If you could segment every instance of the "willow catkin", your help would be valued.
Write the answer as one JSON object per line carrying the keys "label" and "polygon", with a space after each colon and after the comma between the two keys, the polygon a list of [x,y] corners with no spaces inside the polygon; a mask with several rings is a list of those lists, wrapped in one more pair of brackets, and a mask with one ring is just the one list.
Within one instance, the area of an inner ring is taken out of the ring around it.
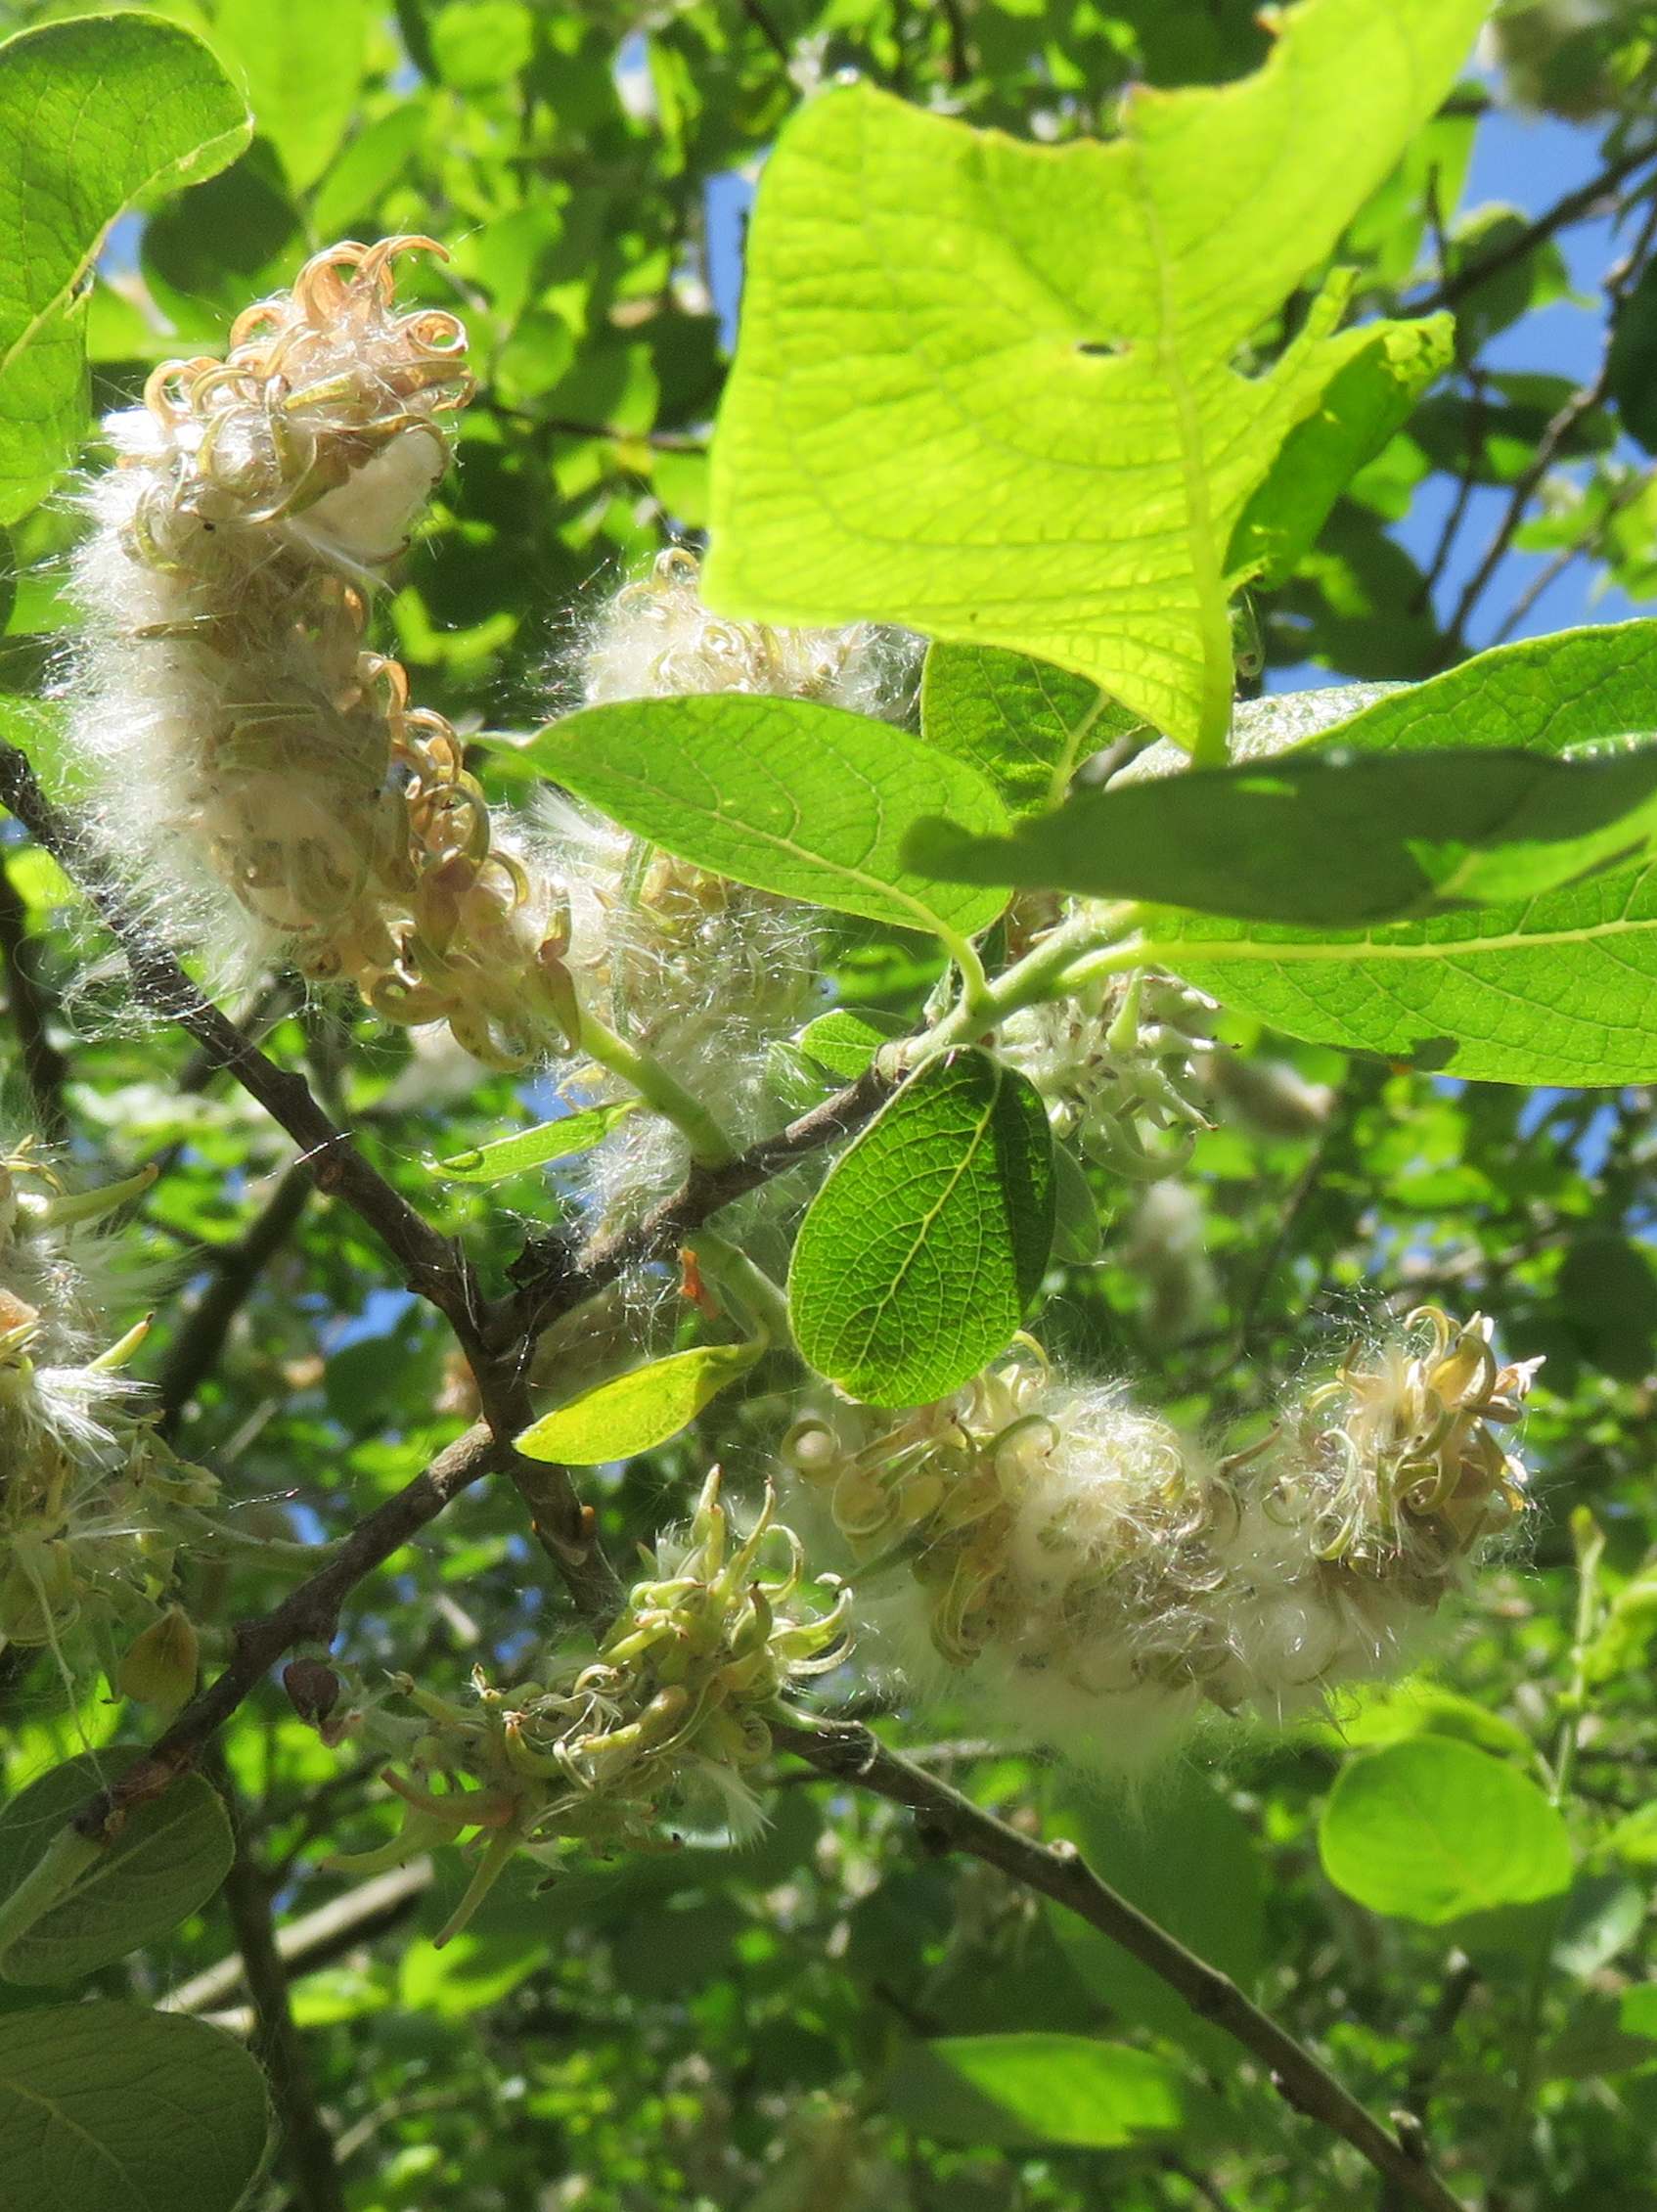
{"label": "willow catkin", "polygon": [[1428,1307],[1369,1352],[1355,1351],[1337,1375],[1299,1393],[1263,1445],[1233,1455],[1134,1405],[1124,1385],[1080,1385],[1052,1374],[1032,1344],[1021,1347],[956,1396],[861,1437],[846,1432],[858,1418],[798,1423],[785,1450],[796,1471],[827,1495],[835,1523],[865,1566],[858,1606],[921,1694],[957,1684],[1027,1734],[1090,1764],[1135,1766],[1152,1756],[1208,1705],[1283,1719],[1316,1704],[1331,1687],[1396,1670],[1480,1541],[1522,1511],[1524,1470],[1495,1431],[1518,1419],[1535,1363],[1499,1367],[1484,1316],[1462,1325]]}
{"label": "willow catkin", "polygon": [[111,856],[135,873],[169,929],[192,938],[221,967],[278,952],[316,982],[349,982],[386,1018],[412,1025],[445,1020],[468,1049],[492,1063],[518,1064],[560,1037],[565,999],[558,884],[537,879],[518,843],[499,835],[448,723],[412,703],[403,668],[367,644],[370,602],[448,464],[447,422],[471,394],[463,325],[443,309],[397,311],[394,261],[431,240],[397,237],[367,247],[348,241],[311,258],[289,292],[250,307],[233,325],[227,357],[164,362],[148,381],[143,405],[107,419],[117,462],[87,493],[94,527],[76,557],[73,579],[87,633],[69,688],[72,745],[87,765]]}
{"label": "willow catkin", "polygon": [[[738,883],[642,842],[562,800],[548,800],[539,819],[571,900],[570,969],[585,1002],[713,1107],[729,1139],[749,1143],[786,1118],[769,1083],[771,1055],[825,1005],[823,930],[809,908]],[[904,642],[868,624],[833,630],[782,629],[719,617],[700,599],[698,562],[687,549],[673,546],[657,557],[648,575],[621,588],[589,624],[578,661],[584,705],[732,692],[811,700],[875,713],[898,710],[911,659]],[[582,1178],[596,1225],[607,1229],[632,1219],[680,1179],[689,1158],[683,1140],[667,1124],[634,1117],[583,1161]]]}

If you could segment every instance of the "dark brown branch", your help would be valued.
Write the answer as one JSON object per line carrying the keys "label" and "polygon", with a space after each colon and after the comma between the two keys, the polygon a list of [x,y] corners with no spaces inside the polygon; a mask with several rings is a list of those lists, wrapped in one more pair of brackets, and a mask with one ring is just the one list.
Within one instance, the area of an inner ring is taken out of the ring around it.
{"label": "dark brown branch", "polygon": [[[322,1107],[302,1078],[276,1065],[202,992],[128,905],[99,855],[86,842],[72,818],[45,796],[23,752],[0,744],[0,799],[84,890],[123,953],[140,1003],[188,1030],[213,1063],[225,1068],[299,1147],[299,1164],[320,1193],[340,1197],[381,1240],[398,1263],[409,1288],[424,1296],[445,1316],[474,1371],[486,1416],[497,1437],[508,1441],[527,1426],[532,1414],[515,1346],[485,1343],[487,1314],[465,1252],[435,1232],[381,1174]],[[584,1612],[601,1616],[614,1606],[615,1580],[591,1542],[591,1515],[583,1511],[566,1469],[535,1465],[507,1452],[505,1466],[529,1508],[535,1534]]]}
{"label": "dark brown branch", "polygon": [[0,865],[0,956],[3,960],[9,1012],[17,1039],[22,1069],[41,1137],[57,1142],[67,1130],[63,1092],[68,1069],[67,1059],[51,1040],[47,1023],[53,997],[40,972],[38,943],[28,932],[26,911],[9,870]]}
{"label": "dark brown branch", "polygon": [[254,2049],[265,2068],[281,2129],[280,2156],[292,2190],[295,2212],[345,2212],[345,2199],[337,2170],[333,2140],[318,2103],[307,2060],[290,2002],[288,1976],[272,1923],[270,1887],[254,1856],[242,1806],[221,1760],[216,1762],[215,1780],[227,1806],[236,1838],[235,1856],[222,1889],[254,2011]]}
{"label": "dark brown branch", "polygon": [[1573,393],[1546,424],[1532,460],[1512,485],[1504,511],[1481,561],[1461,594],[1450,627],[1450,639],[1458,646],[1464,643],[1466,623],[1507,551],[1532,498],[1574,431],[1608,395],[1612,337],[1617,309],[1646,261],[1657,236],[1657,202],[1655,198],[1634,245],[1608,273],[1603,287],[1611,321],[1601,364],[1593,379]]}
{"label": "dark brown branch", "polygon": [[1657,154],[1657,149],[1648,144],[1618,158],[1588,183],[1572,191],[1500,247],[1443,277],[1432,291],[1408,305],[1411,315],[1421,315],[1455,304],[1540,247],[1559,231],[1601,214],[1608,200],[1621,184]]}
{"label": "dark brown branch", "polygon": [[891,1096],[898,1081],[873,1065],[856,1082],[730,1161],[716,1167],[693,1166],[680,1190],[658,1203],[640,1223],[590,1245],[578,1258],[557,1259],[530,1272],[514,1298],[494,1317],[493,1340],[500,1344],[532,1335],[610,1283],[628,1267],[674,1254],[687,1236],[735,1199],[776,1178],[811,1152],[860,1129]]}
{"label": "dark brown branch", "polygon": [[444,1312],[464,1345],[475,1342],[476,1293],[462,1255],[392,1188],[323,1110],[302,1079],[275,1064],[204,996],[176,960],[130,909],[98,855],[89,848],[70,816],[45,797],[24,753],[10,745],[0,745],[0,799],[82,887],[119,946],[141,1004],[186,1029],[215,1063],[226,1068],[292,1138],[316,1189],[341,1197],[381,1239],[400,1265],[408,1284]]}
{"label": "dark brown branch", "polygon": [[216,1733],[279,1660],[300,1644],[333,1642],[344,1601],[353,1588],[434,1519],[455,1497],[489,1473],[508,1467],[515,1455],[480,1421],[434,1460],[419,1476],[358,1523],[317,1572],[295,1588],[269,1613],[234,1630],[231,1659],[221,1674],[187,1705],[148,1753],[132,1764],[77,1815],[73,1826],[86,1836],[106,1835],[127,1806],[159,1795],[177,1776],[198,1765]]}
{"label": "dark brown branch", "polygon": [[182,1323],[162,1364],[155,1392],[161,1409],[157,1426],[168,1434],[203,1380],[214,1371],[235,1321],[265,1269],[298,1224],[314,1188],[308,1170],[296,1163],[283,1173],[272,1196],[242,1237],[211,1253],[212,1277]]}
{"label": "dark brown branch", "polygon": [[1068,1842],[1045,1843],[1009,1828],[933,1776],[908,1763],[860,1726],[815,1728],[777,1727],[776,1741],[827,1777],[870,1790],[915,1813],[931,1847],[966,1853],[1071,1911],[1148,1967],[1197,2013],[1232,2037],[1257,2059],[1289,2106],[1339,2135],[1399,2190],[1403,2201],[1430,2212],[1466,2212],[1433,2168],[1372,2117],[1316,2057],[1238,1989],[1234,1982],[1197,1957],[1104,1883]]}

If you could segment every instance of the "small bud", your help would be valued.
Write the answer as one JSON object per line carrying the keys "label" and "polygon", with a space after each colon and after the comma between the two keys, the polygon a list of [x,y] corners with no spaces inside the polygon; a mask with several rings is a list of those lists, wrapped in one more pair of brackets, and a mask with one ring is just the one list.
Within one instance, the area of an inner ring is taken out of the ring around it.
{"label": "small bud", "polygon": [[122,1696],[155,1706],[169,1717],[186,1703],[195,1691],[199,1667],[199,1640],[194,1624],[182,1607],[173,1604],[139,1635],[123,1656],[114,1677],[114,1688]]}
{"label": "small bud", "polygon": [[295,1712],[302,1721],[322,1732],[339,1698],[342,1687],[338,1676],[326,1660],[310,1657],[300,1657],[290,1661],[283,1670],[283,1684]]}

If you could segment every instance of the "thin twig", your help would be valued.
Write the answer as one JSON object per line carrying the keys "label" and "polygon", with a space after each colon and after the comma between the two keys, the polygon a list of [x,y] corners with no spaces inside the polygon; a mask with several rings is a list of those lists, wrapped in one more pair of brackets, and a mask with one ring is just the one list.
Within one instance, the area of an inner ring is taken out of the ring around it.
{"label": "thin twig", "polygon": [[1311,2053],[1242,1993],[1232,1981],[1189,1951],[1100,1879],[1068,1842],[1043,1843],[996,1819],[938,1778],[913,1766],[861,1727],[776,1727],[776,1741],[828,1778],[864,1788],[915,1812],[935,1848],[968,1853],[1071,1911],[1145,1965],[1180,1996],[1198,2016],[1211,2021],[1246,2049],[1266,2069],[1274,2087],[1292,2108],[1327,2127],[1354,2147],[1377,2173],[1396,2183],[1406,2201],[1431,2212],[1466,2212],[1434,2169],[1369,2114]]}
{"label": "thin twig", "polygon": [[0,957],[3,961],[11,1023],[17,1038],[22,1069],[40,1135],[54,1142],[67,1131],[63,1089],[68,1073],[68,1062],[50,1037],[48,1022],[54,999],[40,972],[38,941],[28,931],[25,906],[8,870],[0,865]]}
{"label": "thin twig", "polygon": [[861,1128],[891,1096],[899,1081],[873,1064],[858,1080],[798,1118],[779,1134],[762,1140],[730,1161],[714,1166],[693,1165],[680,1189],[659,1202],[639,1223],[597,1241],[574,1259],[559,1253],[540,1265],[533,1251],[519,1267],[520,1288],[492,1318],[492,1341],[499,1346],[536,1333],[614,1280],[628,1268],[675,1253],[687,1236],[730,1202],[777,1177],[811,1152]]}
{"label": "thin twig", "polygon": [[1487,254],[1443,277],[1435,289],[1409,304],[1408,313],[1418,316],[1453,305],[1533,251],[1560,230],[1598,215],[1610,194],[1657,154],[1657,147],[1647,144],[1619,158],[1587,184],[1574,189],[1523,230]]}
{"label": "thin twig", "polygon": [[1545,427],[1531,462],[1514,481],[1503,513],[1479,564],[1460,595],[1448,631],[1453,644],[1464,641],[1468,619],[1508,550],[1533,496],[1576,429],[1608,396],[1612,339],[1616,311],[1644,263],[1657,237],[1657,201],[1655,197],[1633,246],[1608,272],[1603,289],[1611,316],[1605,349],[1596,376],[1570,395]]}
{"label": "thin twig", "polygon": [[254,1855],[242,1805],[221,1759],[215,1761],[215,1779],[231,1818],[237,1848],[222,1889],[255,2015],[254,2048],[265,2069],[282,2133],[281,2153],[292,2190],[295,2212],[345,2212],[345,2199],[336,2165],[333,2139],[316,2099],[307,2059],[291,2009],[286,1969],[273,1927],[269,1887]]}
{"label": "thin twig", "polygon": [[[503,1443],[522,1432],[532,1419],[520,1343],[490,1346],[486,1306],[463,1248],[438,1234],[371,1164],[351,1137],[325,1112],[303,1078],[277,1065],[205,996],[133,910],[71,816],[45,796],[23,752],[0,744],[0,799],[83,889],[119,946],[141,1003],[182,1027],[264,1107],[299,1148],[299,1163],[319,1192],[338,1196],[374,1232],[398,1263],[407,1286],[442,1312],[471,1366],[487,1420]],[[583,1612],[600,1617],[612,1609],[618,1593],[613,1576],[591,1541],[592,1515],[577,1497],[566,1468],[531,1463],[509,1452],[503,1464],[527,1506],[536,1537]]]}
{"label": "thin twig", "polygon": [[230,1661],[221,1674],[187,1705],[154,1746],[81,1809],[73,1825],[82,1835],[105,1836],[127,1807],[159,1795],[177,1776],[197,1766],[218,1731],[279,1660],[303,1642],[332,1643],[344,1601],[353,1588],[434,1519],[455,1497],[484,1476],[505,1467],[515,1455],[480,1421],[434,1460],[420,1475],[358,1523],[331,1554],[325,1566],[291,1591],[270,1613],[235,1628]]}
{"label": "thin twig", "polygon": [[120,948],[140,1002],[189,1032],[216,1063],[225,1067],[293,1139],[313,1183],[323,1193],[338,1195],[380,1238],[400,1265],[408,1283],[445,1313],[463,1343],[475,1340],[476,1290],[463,1257],[386,1182],[319,1106],[304,1081],[271,1061],[200,989],[131,909],[69,815],[46,798],[23,752],[9,745],[0,745],[0,799],[86,893]]}

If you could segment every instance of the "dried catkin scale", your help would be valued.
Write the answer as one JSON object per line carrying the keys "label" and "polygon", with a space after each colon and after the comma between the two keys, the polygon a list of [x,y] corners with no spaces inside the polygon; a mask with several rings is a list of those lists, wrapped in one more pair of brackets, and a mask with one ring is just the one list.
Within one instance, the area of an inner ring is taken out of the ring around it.
{"label": "dried catkin scale", "polygon": [[1142,1765],[1208,1705],[1281,1719],[1315,1706],[1333,1686],[1390,1673],[1456,1582],[1469,1553],[1524,1511],[1524,1469],[1496,1432],[1518,1420],[1536,1363],[1499,1367],[1485,1317],[1461,1324],[1425,1307],[1393,1335],[1299,1396],[1264,1442],[1232,1456],[1132,1404],[1123,1385],[1080,1385],[1056,1377],[1028,1342],[955,1397],[874,1430],[868,1416],[803,1420],[784,1448],[796,1475],[824,1495],[862,1570],[856,1610],[920,1694],[963,1688],[1018,1729],[1087,1765]]}

